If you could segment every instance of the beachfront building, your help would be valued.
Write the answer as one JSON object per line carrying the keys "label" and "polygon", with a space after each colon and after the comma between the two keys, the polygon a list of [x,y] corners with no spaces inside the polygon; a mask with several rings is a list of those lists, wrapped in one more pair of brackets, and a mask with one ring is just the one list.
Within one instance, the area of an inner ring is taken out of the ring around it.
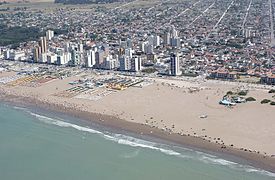
{"label": "beachfront building", "polygon": [[99,49],[95,54],[95,67],[98,68],[102,68],[104,65],[104,58],[106,53],[101,49]]}
{"label": "beachfront building", "polygon": [[237,74],[234,72],[230,72],[227,70],[221,69],[216,70],[211,72],[210,73],[209,77],[212,79],[216,79],[231,80],[235,80],[237,78]]}
{"label": "beachfront building", "polygon": [[72,66],[76,66],[80,64],[81,58],[79,51],[78,51],[74,49],[73,51],[72,49],[71,56],[71,64]]}
{"label": "beachfront building", "polygon": [[24,51],[12,50],[14,51],[10,51],[10,55],[9,59],[11,60],[18,61],[24,61],[26,58],[25,54],[26,55]]}
{"label": "beachfront building", "polygon": [[137,72],[141,70],[141,58],[139,57],[133,57],[131,60],[131,71]]}
{"label": "beachfront building", "polygon": [[104,69],[108,70],[112,70],[116,68],[117,68],[118,62],[117,64],[117,59],[116,59],[112,57],[108,57],[110,56],[106,57],[105,62],[105,64]]}
{"label": "beachfront building", "polygon": [[96,55],[95,57],[95,51],[94,50],[90,50],[86,52],[85,62],[85,66],[89,68],[92,68],[96,63],[95,59]]}
{"label": "beachfront building", "polygon": [[39,45],[41,48],[41,53],[47,53],[47,41],[46,37],[40,37],[39,44]]}
{"label": "beachfront building", "polygon": [[55,64],[57,60],[57,55],[53,53],[49,54],[47,56],[47,63],[50,64]]}
{"label": "beachfront building", "polygon": [[124,55],[119,58],[120,68],[118,68],[122,71],[127,71],[131,70],[131,61],[130,57]]}
{"label": "beachfront building", "polygon": [[263,84],[275,85],[275,74],[269,74],[271,75],[262,76],[260,82]]}
{"label": "beachfront building", "polygon": [[35,47],[33,50],[33,62],[38,62],[39,60],[39,59],[41,52],[41,47]]}
{"label": "beachfront building", "polygon": [[179,57],[177,53],[172,53],[170,57],[170,74],[173,76],[177,76],[181,74],[180,70],[179,61]]}
{"label": "beachfront building", "polygon": [[42,63],[47,63],[47,53],[41,53],[39,57],[39,61],[37,62]]}
{"label": "beachfront building", "polygon": [[128,57],[132,58],[133,54],[133,50],[130,48],[126,48],[125,51],[125,55]]}

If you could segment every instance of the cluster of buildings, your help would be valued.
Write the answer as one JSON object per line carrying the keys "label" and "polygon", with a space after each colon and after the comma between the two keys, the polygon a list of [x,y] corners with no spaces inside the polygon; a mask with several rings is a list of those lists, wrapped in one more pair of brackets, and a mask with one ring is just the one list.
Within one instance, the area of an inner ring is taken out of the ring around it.
{"label": "cluster of buildings", "polygon": [[[150,35],[145,41],[140,43],[136,46],[132,42],[130,38],[128,38],[124,41],[120,40],[118,47],[111,46],[107,42],[103,43],[101,42],[97,43],[93,41],[72,41],[62,38],[62,36],[54,36],[54,31],[50,30],[46,31],[46,36],[40,37],[38,42],[33,42],[31,50],[19,50],[4,48],[0,52],[3,52],[2,59],[17,61],[24,61],[34,63],[69,66],[78,66],[87,68],[91,68],[107,70],[113,70],[133,72],[140,72],[144,66],[149,63],[153,66],[156,61],[156,53],[153,51],[161,45],[168,45],[173,47],[173,45],[169,43],[172,42],[176,39],[178,39],[177,32],[174,27],[171,28],[171,36],[169,30],[166,35],[170,37],[164,41],[157,35]],[[171,75],[176,76],[181,74],[179,57],[178,53],[171,53],[169,70],[167,71],[167,75]],[[150,51],[145,50],[144,45],[146,48],[151,47]],[[133,50],[134,46],[138,47]]]}
{"label": "cluster of buildings", "polygon": [[2,57],[6,59],[63,65],[112,70],[138,72],[149,68],[162,75],[181,75],[206,76],[210,78],[228,80],[235,80],[242,76],[251,76],[259,78],[264,83],[272,84],[275,72],[275,52],[274,37],[274,4],[268,0],[244,0],[240,1],[224,0],[212,0],[198,1],[192,0],[185,2],[176,0],[153,4],[144,2],[142,6],[135,4],[136,8],[132,8],[130,3],[115,7],[101,6],[78,10],[62,7],[55,11],[34,11],[22,12],[21,16],[17,14],[5,14],[0,17],[1,21],[12,26],[18,25],[39,27],[44,30],[67,28],[69,34],[53,35],[53,31],[47,31],[46,36],[41,38],[36,42],[28,42],[16,49],[10,49],[6,47],[2,49]]}

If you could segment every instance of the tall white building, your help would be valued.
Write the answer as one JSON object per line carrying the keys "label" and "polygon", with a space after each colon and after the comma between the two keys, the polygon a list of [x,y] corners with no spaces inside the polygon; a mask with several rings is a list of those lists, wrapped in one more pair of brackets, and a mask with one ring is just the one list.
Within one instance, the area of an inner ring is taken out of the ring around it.
{"label": "tall white building", "polygon": [[170,57],[170,62],[171,60],[170,65],[170,69],[171,75],[176,76],[180,75],[181,74],[180,69],[179,61],[179,57],[177,53],[172,53]]}
{"label": "tall white building", "polygon": [[172,26],[171,29],[171,33],[172,37],[178,37],[178,32],[175,28],[175,26]]}
{"label": "tall white building", "polygon": [[137,72],[141,70],[141,58],[139,57],[133,57],[131,60],[131,71]]}
{"label": "tall white building", "polygon": [[154,35],[154,44],[153,42],[154,47],[156,47],[160,45],[160,38],[157,34],[155,37]]}
{"label": "tall white building", "polygon": [[10,50],[8,49],[4,51],[4,59],[7,59],[5,60],[10,59]]}
{"label": "tall white building", "polygon": [[76,50],[72,50],[71,55],[71,65],[75,66],[80,65],[81,61],[81,57],[79,52]]}
{"label": "tall white building", "polygon": [[151,35],[148,37],[148,41],[149,45],[154,45],[154,35]]}
{"label": "tall white building", "polygon": [[56,64],[59,65],[64,65],[65,63],[65,56],[63,55],[57,55],[57,59]]}
{"label": "tall white building", "polygon": [[118,68],[122,71],[127,71],[131,70],[131,59],[127,56],[122,56],[119,58],[120,68]]}
{"label": "tall white building", "polygon": [[94,50],[91,50],[87,51],[87,53],[85,59],[86,62],[85,63],[86,67],[90,68],[94,66],[96,63],[95,58],[96,60],[95,51]]}
{"label": "tall white building", "polygon": [[180,39],[179,37],[173,37],[175,38],[171,38],[171,46],[176,47],[180,47],[181,46]]}
{"label": "tall white building", "polygon": [[50,30],[46,31],[46,38],[48,41],[52,39],[54,36],[54,31]]}
{"label": "tall white building", "polygon": [[127,48],[126,50],[125,48],[125,55],[131,58],[132,58],[133,50],[131,48]]}
{"label": "tall white building", "polygon": [[145,52],[145,48],[146,44],[145,42],[141,42],[140,45],[140,51]]}
{"label": "tall white building", "polygon": [[147,44],[146,46],[145,53],[148,54],[153,54],[154,53],[154,49],[153,45]]}
{"label": "tall white building", "polygon": [[41,53],[39,59],[38,63],[39,62],[42,63],[47,63],[47,53]]}
{"label": "tall white building", "polygon": [[47,38],[45,37],[40,37],[39,44],[39,45],[41,48],[41,53],[47,53],[48,49],[47,44]]}
{"label": "tall white building", "polygon": [[25,52],[24,51],[20,51],[12,50],[14,51],[10,51],[10,54],[9,59],[12,60],[16,61],[21,60],[25,60],[26,59],[25,54]]}
{"label": "tall white building", "polygon": [[110,70],[115,69],[117,66],[117,59],[115,59],[111,57],[110,58],[106,58],[105,63],[105,69]]}
{"label": "tall white building", "polygon": [[168,32],[164,34],[164,44],[166,45],[170,45],[171,34]]}
{"label": "tall white building", "polygon": [[126,43],[127,47],[128,48],[132,48],[133,47],[132,42],[132,40],[128,38],[127,39]]}
{"label": "tall white building", "polygon": [[50,64],[55,64],[57,60],[57,54],[51,53],[52,54],[48,54],[47,57],[47,63]]}

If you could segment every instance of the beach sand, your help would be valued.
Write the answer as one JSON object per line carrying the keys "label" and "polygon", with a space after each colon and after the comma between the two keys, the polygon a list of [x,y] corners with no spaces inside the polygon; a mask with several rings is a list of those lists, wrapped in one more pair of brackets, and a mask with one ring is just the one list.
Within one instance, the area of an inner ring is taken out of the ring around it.
{"label": "beach sand", "polygon": [[[116,128],[133,132],[144,135],[148,135],[194,148],[240,157],[248,161],[248,164],[263,168],[270,171],[275,172],[275,158],[270,156],[275,155],[275,107],[268,104],[263,105],[259,102],[265,98],[271,99],[271,94],[262,86],[223,82],[210,80],[197,82],[198,81],[167,79],[154,79],[151,85],[141,88],[131,87],[123,91],[113,93],[96,101],[74,97],[72,98],[66,98],[55,95],[71,87],[68,82],[79,79],[81,76],[67,78],[62,80],[58,79],[42,85],[38,87],[14,86],[0,85],[1,96],[7,100],[17,102],[25,103],[31,105],[68,113],[81,118],[94,121],[98,123]],[[228,90],[234,90],[244,86],[250,89],[248,96],[256,97],[257,101],[240,104],[233,108],[224,107],[218,103]],[[2,77],[11,75],[4,72],[0,76]],[[199,117],[207,114],[207,118],[201,118]],[[195,88],[199,90],[194,92]]]}

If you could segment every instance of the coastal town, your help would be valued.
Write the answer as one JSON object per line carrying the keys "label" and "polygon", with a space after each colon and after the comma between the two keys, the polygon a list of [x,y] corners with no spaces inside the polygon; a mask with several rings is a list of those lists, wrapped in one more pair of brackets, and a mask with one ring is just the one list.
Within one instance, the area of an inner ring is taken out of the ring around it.
{"label": "coastal town", "polygon": [[[24,10],[11,11],[0,15],[0,21],[10,27],[24,26],[29,27],[38,27],[43,31],[44,35],[35,41],[21,42],[17,47],[5,46],[0,48],[1,59],[5,60],[44,64],[52,64],[60,66],[91,68],[101,70],[109,70],[138,75],[148,74],[152,76],[189,76],[193,77],[202,76],[206,78],[268,84],[274,85],[275,81],[274,70],[275,59],[274,42],[274,4],[270,1],[251,0],[239,1],[235,0],[217,1],[212,0],[202,1],[179,1],[147,2],[131,1],[112,6],[94,6],[89,9],[76,9],[71,8]],[[52,29],[63,29],[66,28],[67,34],[57,34]]]}
{"label": "coastal town", "polygon": [[[164,133],[165,137],[187,138],[192,137],[217,146],[219,150],[226,151],[232,149],[265,159],[274,169],[275,125],[274,121],[275,93],[275,24],[275,1],[271,0],[156,0],[149,1],[134,0],[128,0],[110,3],[79,5],[77,6],[53,2],[40,5],[30,5],[26,2],[14,3],[4,3],[0,5],[0,27],[4,27],[3,34],[11,30],[25,28],[18,33],[27,39],[16,43],[14,39],[0,39],[0,99],[39,106],[52,110],[67,112],[92,121],[96,119],[103,124],[114,124],[122,120],[137,125],[131,130],[140,135],[147,134],[158,137],[159,132]],[[31,38],[26,35],[30,27],[32,31],[39,30]]]}

